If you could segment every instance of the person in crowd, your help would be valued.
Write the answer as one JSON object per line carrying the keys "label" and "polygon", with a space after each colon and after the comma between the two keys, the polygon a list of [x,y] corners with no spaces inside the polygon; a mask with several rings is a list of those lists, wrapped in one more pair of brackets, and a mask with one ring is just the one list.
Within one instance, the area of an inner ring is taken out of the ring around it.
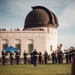
{"label": "person in crowd", "polygon": [[14,52],[12,50],[10,53],[10,65],[13,65],[13,58]]}
{"label": "person in crowd", "polygon": [[25,49],[23,54],[24,58],[24,64],[26,64],[27,60],[27,52],[26,54]]}
{"label": "person in crowd", "polygon": [[44,55],[44,59],[46,65],[47,63],[48,55],[47,51],[45,51]]}
{"label": "person in crowd", "polygon": [[56,63],[56,55],[54,51],[53,51],[51,55],[52,57],[52,62],[53,64]]}
{"label": "person in crowd", "polygon": [[33,64],[33,52],[32,50],[30,54],[31,56],[31,64]]}
{"label": "person in crowd", "polygon": [[39,52],[39,64],[41,64],[42,60],[42,54],[43,53]]}
{"label": "person in crowd", "polygon": [[33,56],[34,66],[36,66],[37,60],[37,54],[38,54],[36,50],[37,49],[34,49],[33,54]]}
{"label": "person in crowd", "polygon": [[18,66],[20,59],[20,52],[21,51],[17,50],[16,55],[16,63]]}
{"label": "person in crowd", "polygon": [[4,49],[2,52],[2,65],[4,66],[6,62],[6,51]]}

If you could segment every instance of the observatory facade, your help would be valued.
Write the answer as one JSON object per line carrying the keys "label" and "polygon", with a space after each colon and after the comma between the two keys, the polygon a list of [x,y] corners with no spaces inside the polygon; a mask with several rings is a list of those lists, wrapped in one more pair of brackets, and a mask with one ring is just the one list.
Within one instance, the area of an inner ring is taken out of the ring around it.
{"label": "observatory facade", "polygon": [[[31,54],[29,53],[35,49],[39,52],[40,50],[42,53],[42,54],[46,51],[47,51],[49,55],[52,51],[57,49],[57,42],[58,44],[57,37],[57,28],[59,25],[58,26],[58,21],[56,16],[53,12],[42,6],[34,6],[36,7],[32,7],[32,9],[28,14],[25,20],[24,27],[25,28],[21,31],[17,30],[17,31],[12,30],[8,31],[2,30],[0,32],[0,54],[1,52],[1,51],[10,46],[12,46],[18,48],[20,51],[21,49],[21,58],[23,55],[24,49],[27,53]],[[1,58],[1,54],[0,56]]]}

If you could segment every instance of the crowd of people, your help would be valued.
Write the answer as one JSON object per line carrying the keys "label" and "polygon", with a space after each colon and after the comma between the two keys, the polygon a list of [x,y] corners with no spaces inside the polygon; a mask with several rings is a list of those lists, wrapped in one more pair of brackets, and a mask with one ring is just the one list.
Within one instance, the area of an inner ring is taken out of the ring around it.
{"label": "crowd of people", "polygon": [[60,50],[59,50],[56,52],[53,51],[52,55],[51,53],[52,57],[52,63],[58,63],[56,62],[60,63],[63,63],[63,60],[66,59],[65,63],[66,61],[66,64],[71,63],[72,63],[73,58],[75,54],[75,50],[74,47],[69,48],[71,49],[65,50],[65,52],[63,52]]}
{"label": "crowd of people", "polygon": [[[42,54],[40,51],[39,54],[36,50],[35,48],[34,51],[30,53],[30,59],[29,63],[34,64],[35,67],[37,63],[37,59],[39,59],[39,64],[43,63],[42,62]],[[16,65],[17,64],[21,63],[20,62],[20,51],[18,50],[15,54]],[[2,53],[2,65],[5,65],[6,61],[6,56],[7,54],[5,50],[3,50]],[[24,64],[27,64],[28,60],[28,56],[27,58],[28,52],[27,54],[24,50],[23,55],[24,58],[22,59],[24,60]],[[10,56],[10,65],[13,65],[13,61],[14,57],[13,59],[14,53],[12,50],[9,54]],[[47,60],[48,54],[45,50],[44,56],[43,57],[44,57],[43,62],[44,60],[46,65],[47,64]]]}
{"label": "crowd of people", "polygon": [[[49,60],[50,62],[51,60],[52,64],[59,63],[59,64],[63,63],[63,60],[66,59],[66,62],[65,60],[66,64],[71,63],[72,63],[72,60],[75,54],[75,49],[74,48],[70,48],[70,49],[65,51],[65,52],[60,51],[62,50],[54,51],[52,52],[51,55],[47,53],[47,52],[46,50],[42,56],[42,53],[40,52],[38,53],[35,48],[34,51],[33,50],[30,54],[30,60],[29,62],[27,55],[28,57],[28,52],[27,54],[24,50],[23,55],[23,59],[24,61],[23,60],[24,64],[30,63],[35,65],[33,66],[36,66],[37,62],[39,64],[43,64],[43,63],[47,64]],[[15,54],[15,60],[16,64],[19,64],[20,62],[20,51],[18,50]],[[6,61],[6,56],[7,54],[5,50],[3,50],[2,53],[2,65],[5,65]],[[10,56],[10,65],[13,65],[13,61],[14,57],[13,59],[14,53],[12,50],[9,54]]]}

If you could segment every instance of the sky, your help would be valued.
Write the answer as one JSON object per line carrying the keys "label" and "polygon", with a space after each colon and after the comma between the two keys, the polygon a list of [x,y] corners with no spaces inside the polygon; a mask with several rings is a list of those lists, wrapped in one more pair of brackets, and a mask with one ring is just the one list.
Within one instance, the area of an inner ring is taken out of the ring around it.
{"label": "sky", "polygon": [[59,27],[57,28],[58,32],[58,43],[62,43],[63,44],[63,48],[66,49],[67,49],[73,46],[74,48],[75,46],[75,0],[0,0],[0,28],[5,28],[9,30],[12,28],[12,29],[19,28],[22,30],[24,26],[24,22],[27,15],[32,9],[30,8],[33,6],[39,6],[37,5],[43,6],[50,10],[50,11],[55,12],[53,13],[57,16],[59,24]]}

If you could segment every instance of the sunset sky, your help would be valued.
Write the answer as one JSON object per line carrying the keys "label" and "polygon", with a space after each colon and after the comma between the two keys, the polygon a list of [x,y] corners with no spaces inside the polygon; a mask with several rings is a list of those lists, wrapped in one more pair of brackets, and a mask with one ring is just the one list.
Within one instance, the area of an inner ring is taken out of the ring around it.
{"label": "sunset sky", "polygon": [[75,0],[0,0],[0,28],[5,28],[9,30],[12,28],[12,29],[19,28],[22,30],[24,26],[24,22],[27,15],[32,9],[31,8],[32,6],[36,6],[38,5],[43,6],[47,8],[51,11],[54,12],[57,17],[59,22],[58,33],[58,43],[62,43],[63,44],[63,48],[66,49],[70,47],[70,46],[74,46],[75,48]]}

